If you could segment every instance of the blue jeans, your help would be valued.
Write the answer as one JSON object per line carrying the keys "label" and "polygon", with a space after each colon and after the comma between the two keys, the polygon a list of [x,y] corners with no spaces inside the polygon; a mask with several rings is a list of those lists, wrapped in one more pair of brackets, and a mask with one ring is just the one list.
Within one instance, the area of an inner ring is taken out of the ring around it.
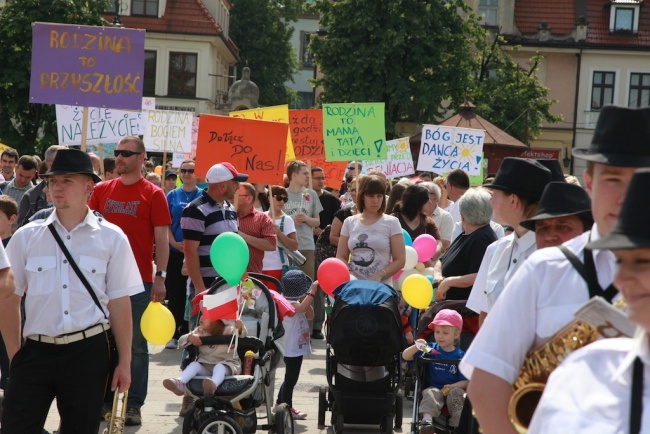
{"label": "blue jeans", "polygon": [[150,295],[152,286],[152,282],[143,282],[145,291],[130,297],[132,310],[133,327],[131,373],[131,385],[129,391],[127,403],[127,407],[139,408],[143,406],[147,393],[149,362],[148,343],[142,334],[140,325],[142,316],[151,299]]}

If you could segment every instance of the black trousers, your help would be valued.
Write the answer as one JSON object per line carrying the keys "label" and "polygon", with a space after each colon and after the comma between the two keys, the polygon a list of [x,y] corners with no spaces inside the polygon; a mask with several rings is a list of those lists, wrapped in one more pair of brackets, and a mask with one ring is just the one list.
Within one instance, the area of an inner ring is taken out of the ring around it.
{"label": "black trousers", "polygon": [[184,257],[183,253],[177,252],[170,250],[167,268],[167,276],[165,281],[166,291],[166,297],[168,301],[168,307],[174,317],[176,324],[176,329],[173,338],[177,339],[182,335],[188,333],[188,323],[184,318],[186,299],[186,287],[188,277],[181,274],[181,270],[183,263]]}
{"label": "black trousers", "polygon": [[297,383],[300,374],[303,357],[303,356],[296,357],[284,357],[285,367],[285,374],[284,381],[279,390],[277,403],[287,403],[289,407],[293,407],[292,401],[293,391]]}
{"label": "black trousers", "polygon": [[61,434],[81,434],[98,433],[102,403],[108,375],[108,348],[105,333],[65,345],[58,345],[43,343],[27,339],[25,344],[16,354],[11,362],[9,382],[5,395],[2,419],[2,434],[42,434],[47,415],[53,399],[57,398],[57,405],[61,420]]}

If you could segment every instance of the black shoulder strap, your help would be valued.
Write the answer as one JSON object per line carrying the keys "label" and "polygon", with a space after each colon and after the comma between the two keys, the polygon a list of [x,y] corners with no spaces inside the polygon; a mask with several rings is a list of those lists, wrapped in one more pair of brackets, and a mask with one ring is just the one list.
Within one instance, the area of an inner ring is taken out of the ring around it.
{"label": "black shoulder strap", "polygon": [[70,265],[73,269],[84,286],[88,291],[93,300],[102,313],[107,320],[108,318],[97,297],[89,282],[87,280],[79,268],[61,239],[52,222],[48,226],[48,227],[68,261]]}
{"label": "black shoulder strap", "polygon": [[644,382],[643,377],[644,365],[638,356],[634,362],[633,369],[631,398],[630,417],[630,428],[629,430],[630,434],[639,434],[641,431],[641,427],[643,408],[643,390]]}
{"label": "black shoulder strap", "polygon": [[589,297],[599,296],[605,298],[610,304],[618,292],[618,291],[612,284],[604,291],[598,282],[593,257],[591,250],[585,249],[584,250],[585,263],[583,264],[575,254],[564,245],[557,246],[588,285]]}

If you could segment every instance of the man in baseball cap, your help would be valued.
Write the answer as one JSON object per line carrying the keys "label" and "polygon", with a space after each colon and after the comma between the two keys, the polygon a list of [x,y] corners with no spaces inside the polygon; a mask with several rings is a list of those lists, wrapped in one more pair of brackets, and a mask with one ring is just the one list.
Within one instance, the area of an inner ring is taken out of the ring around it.
{"label": "man in baseball cap", "polygon": [[206,180],[208,184],[222,183],[228,181],[232,180],[238,182],[243,182],[248,180],[248,175],[246,174],[238,173],[236,169],[230,163],[226,162],[222,162],[214,165],[209,169],[206,175]]}

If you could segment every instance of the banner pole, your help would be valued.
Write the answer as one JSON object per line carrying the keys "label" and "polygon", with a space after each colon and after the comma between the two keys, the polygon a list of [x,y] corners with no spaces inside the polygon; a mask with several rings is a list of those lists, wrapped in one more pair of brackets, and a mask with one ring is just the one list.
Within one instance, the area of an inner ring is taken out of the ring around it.
{"label": "banner pole", "polygon": [[86,152],[87,150],[86,142],[87,138],[87,126],[89,114],[89,110],[87,106],[84,106],[82,110],[82,131],[80,149],[81,151]]}

